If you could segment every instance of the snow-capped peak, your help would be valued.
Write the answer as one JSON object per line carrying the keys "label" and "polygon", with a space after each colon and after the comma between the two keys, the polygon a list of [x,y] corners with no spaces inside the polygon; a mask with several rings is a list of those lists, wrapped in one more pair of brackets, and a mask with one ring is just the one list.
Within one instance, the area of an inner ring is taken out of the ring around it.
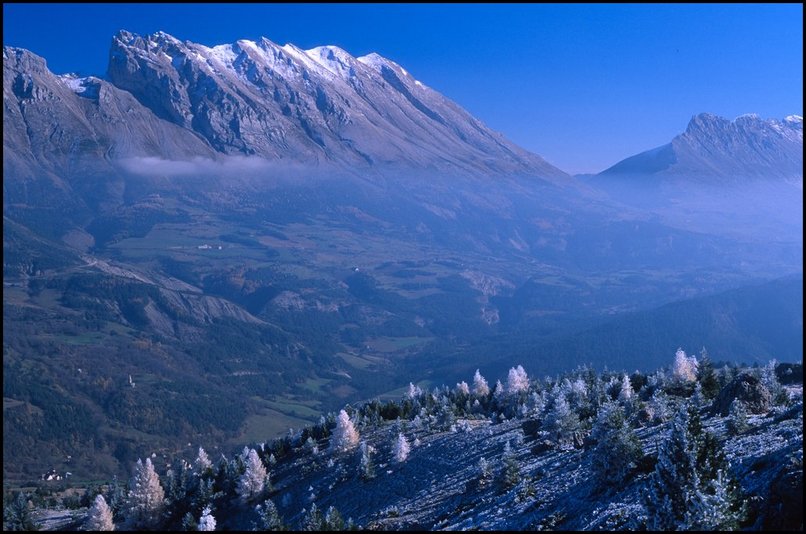
{"label": "snow-capped peak", "polygon": [[332,73],[344,77],[352,77],[356,75],[354,67],[355,58],[341,48],[331,45],[326,45],[313,48],[305,51],[305,54],[317,63]]}

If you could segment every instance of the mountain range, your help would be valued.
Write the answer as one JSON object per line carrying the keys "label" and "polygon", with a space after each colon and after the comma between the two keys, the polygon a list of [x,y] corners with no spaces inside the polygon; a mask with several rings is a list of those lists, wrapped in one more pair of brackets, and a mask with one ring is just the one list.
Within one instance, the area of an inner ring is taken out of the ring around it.
{"label": "mountain range", "polygon": [[[629,337],[663,328],[663,339],[696,340],[687,332],[699,317],[722,323],[716,341],[744,332],[731,348],[707,347],[719,359],[759,361],[802,350],[802,314],[748,331],[738,325],[755,324],[754,310],[777,309],[788,292],[802,289],[802,121],[696,115],[686,132],[664,147],[631,158],[594,177],[573,177],[511,142],[391,61],[373,53],[357,58],[332,45],[307,50],[262,39],[209,47],[158,33],[146,37],[123,31],[113,37],[105,77],[50,73],[44,59],[20,48],[4,47],[4,398],[4,475],[21,480],[70,454],[76,473],[113,473],[146,447],[167,449],[203,438],[220,445],[279,434],[339,405],[393,392],[409,381],[444,383],[484,365],[499,366],[514,352],[537,373],[559,372],[572,362],[561,351],[574,350],[573,362],[601,366],[638,361],[651,368],[667,361],[672,342],[636,346]],[[672,321],[669,304],[692,310],[691,321]],[[597,340],[620,340],[598,352]],[[619,355],[619,346],[647,354]]]}

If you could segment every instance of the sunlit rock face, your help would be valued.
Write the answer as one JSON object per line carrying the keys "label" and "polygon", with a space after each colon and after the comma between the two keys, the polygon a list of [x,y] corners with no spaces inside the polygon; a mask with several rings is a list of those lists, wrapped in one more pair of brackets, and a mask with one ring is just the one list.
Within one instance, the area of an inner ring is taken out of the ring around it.
{"label": "sunlit rock face", "polygon": [[677,136],[668,144],[626,159],[603,172],[602,175],[635,175],[642,174],[668,178],[693,177],[711,181],[739,182],[750,179],[784,180],[802,183],[803,165],[803,130],[802,117],[794,115],[781,119],[762,119],[755,115],[743,115],[732,121],[709,113],[702,113],[692,118],[685,132]]}

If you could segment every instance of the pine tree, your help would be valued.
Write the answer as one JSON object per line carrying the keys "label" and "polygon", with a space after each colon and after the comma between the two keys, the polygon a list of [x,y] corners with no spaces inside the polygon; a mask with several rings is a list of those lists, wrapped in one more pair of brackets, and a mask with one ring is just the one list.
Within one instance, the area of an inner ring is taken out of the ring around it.
{"label": "pine tree", "polygon": [[479,485],[482,486],[486,485],[493,477],[493,473],[492,468],[489,462],[483,457],[481,457],[478,463],[479,477]]}
{"label": "pine tree", "polygon": [[203,511],[198,523],[198,527],[197,527],[199,531],[214,531],[216,527],[216,521],[212,514],[209,505]]}
{"label": "pine tree", "polygon": [[342,409],[337,417],[336,426],[331,437],[331,443],[330,447],[335,451],[342,452],[352,450],[359,442],[359,435],[345,410]]}
{"label": "pine tree", "polygon": [[698,364],[695,356],[686,356],[686,353],[680,347],[676,352],[672,372],[675,379],[680,382],[691,382],[696,380]]}
{"label": "pine tree", "polygon": [[658,457],[654,472],[650,475],[645,502],[649,515],[649,527],[653,530],[676,530],[678,526],[685,518],[688,502],[699,483],[699,477],[697,471],[697,452],[689,430],[689,415],[687,409],[684,407],[679,410],[670,424],[670,428],[664,441],[659,448]]}
{"label": "pine tree", "polygon": [[198,525],[196,521],[191,512],[187,512],[183,517],[181,524],[182,530],[187,531],[195,531],[198,529]]}
{"label": "pine tree", "polygon": [[410,382],[405,398],[412,400],[419,398],[422,394],[422,389]]}
{"label": "pine tree", "polygon": [[410,446],[408,442],[403,434],[399,434],[396,442],[394,447],[393,454],[394,458],[397,463],[403,463],[408,457],[410,450]]}
{"label": "pine tree", "polygon": [[324,530],[324,519],[321,513],[318,509],[315,503],[312,503],[310,511],[305,512],[303,509],[303,515],[302,519],[301,530],[308,531],[320,531]]}
{"label": "pine tree", "polygon": [[165,501],[164,491],[150,459],[148,457],[144,463],[139,458],[129,485],[129,493],[127,503],[127,525],[133,528],[152,528],[158,525],[162,517]]}
{"label": "pine tree", "polygon": [[3,530],[14,531],[28,531],[37,530],[38,526],[33,520],[29,506],[29,501],[27,495],[19,491],[8,506],[4,501],[3,514]]}
{"label": "pine tree", "polygon": [[702,388],[702,394],[707,399],[714,399],[719,392],[720,387],[716,372],[706,349],[704,346],[700,353],[700,359],[697,371],[697,379]]}
{"label": "pine tree", "polygon": [[84,526],[84,530],[95,531],[111,531],[115,529],[112,511],[107,504],[103,496],[99,494],[95,498],[94,502],[88,512]]}
{"label": "pine tree", "polygon": [[362,479],[367,480],[371,479],[375,477],[375,471],[374,464],[371,458],[371,454],[374,449],[365,442],[362,441],[360,447],[361,454],[360,467],[360,475]]}
{"label": "pine tree", "polygon": [[197,457],[194,463],[195,472],[200,475],[205,474],[212,470],[212,463],[203,448],[199,446]]}
{"label": "pine tree", "polygon": [[574,445],[575,439],[575,435],[580,429],[580,422],[578,416],[570,408],[561,389],[557,389],[552,407],[549,411],[543,423],[544,430],[548,431],[551,439],[562,448],[568,448]]}
{"label": "pine tree", "polygon": [[592,469],[599,488],[618,487],[626,481],[642,455],[641,445],[635,433],[627,423],[623,408],[615,403],[607,403],[601,408],[595,425],[592,431],[592,437],[597,442],[591,454]]}
{"label": "pine tree", "polygon": [[655,470],[650,477],[648,491],[645,495],[645,505],[649,514],[649,526],[654,529],[665,530],[695,530],[712,523],[724,521],[726,525],[735,519],[738,524],[744,517],[745,507],[738,484],[727,472],[728,466],[724,453],[715,436],[703,430],[697,407],[685,404],[678,411],[671,423],[669,434],[660,448]]}
{"label": "pine tree", "polygon": [[746,506],[742,502],[735,483],[719,469],[715,478],[709,481],[705,490],[698,488],[692,497],[687,511],[685,524],[688,530],[713,531],[739,530],[740,525],[746,516]]}
{"label": "pine tree", "polygon": [[345,523],[341,515],[335,507],[331,506],[327,510],[324,519],[324,530],[329,531],[340,531],[345,529]]}
{"label": "pine tree", "polygon": [[242,501],[246,502],[260,496],[264,489],[268,478],[267,472],[255,449],[249,449],[244,462],[245,468],[244,473],[239,477],[236,490]]}
{"label": "pine tree", "polygon": [[520,466],[511,447],[510,443],[508,440],[505,445],[503,456],[504,467],[502,471],[501,483],[505,489],[509,489],[515,486],[520,482],[521,478]]}
{"label": "pine tree", "polygon": [[524,369],[520,364],[515,368],[510,368],[508,376],[507,392],[510,394],[520,393],[522,391],[527,391],[529,387],[529,379]]}
{"label": "pine tree", "polygon": [[620,391],[618,396],[618,400],[625,404],[631,402],[634,395],[634,393],[629,377],[625,374],[622,379]]}
{"label": "pine tree", "polygon": [[490,389],[486,380],[480,373],[478,369],[477,369],[474,375],[473,382],[473,393],[478,396],[486,396],[490,393]]}
{"label": "pine tree", "polygon": [[744,434],[750,427],[748,420],[748,415],[745,403],[738,399],[735,399],[730,406],[729,418],[727,422],[728,430],[734,435]]}
{"label": "pine tree", "polygon": [[260,522],[259,525],[259,529],[267,531],[279,531],[286,530],[286,527],[281,518],[275,505],[271,499],[268,499],[261,505],[256,506]]}

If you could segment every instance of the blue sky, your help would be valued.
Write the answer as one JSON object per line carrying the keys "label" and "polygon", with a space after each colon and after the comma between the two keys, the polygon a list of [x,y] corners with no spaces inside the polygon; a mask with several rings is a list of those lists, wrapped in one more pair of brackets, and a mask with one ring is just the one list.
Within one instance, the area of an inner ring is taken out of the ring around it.
{"label": "blue sky", "polygon": [[181,39],[212,45],[264,36],[280,45],[290,42],[304,48],[333,43],[358,56],[374,51],[403,65],[414,77],[451,98],[494,129],[568,172],[598,172],[632,154],[664,144],[684,130],[692,115],[705,111],[732,118],[745,113],[756,113],[766,118],[803,113],[803,4],[754,5],[636,4],[597,5],[575,4],[486,4],[368,5],[346,4],[3,4],[3,44],[27,48],[46,58],[53,72],[104,73],[110,39],[119,28],[145,34],[161,30]]}

